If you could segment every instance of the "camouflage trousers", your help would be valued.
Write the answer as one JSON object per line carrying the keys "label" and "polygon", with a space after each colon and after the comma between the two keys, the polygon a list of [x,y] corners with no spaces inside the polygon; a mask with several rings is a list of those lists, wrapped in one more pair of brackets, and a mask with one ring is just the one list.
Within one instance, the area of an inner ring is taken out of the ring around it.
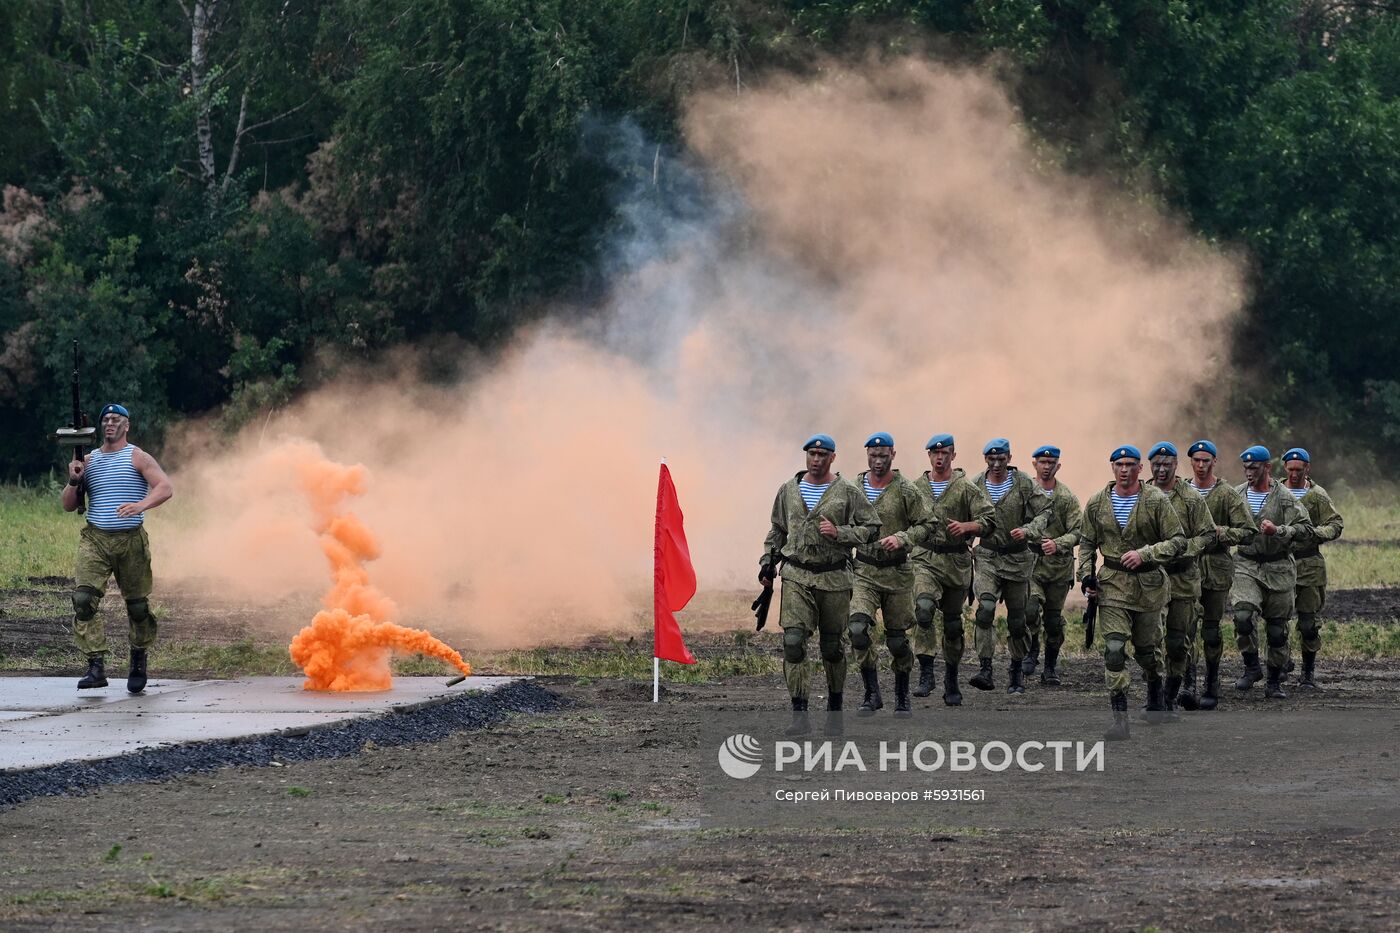
{"label": "camouflage trousers", "polygon": [[857,576],[853,584],[850,605],[849,638],[852,648],[852,659],[861,669],[876,669],[878,665],[877,647],[873,641],[875,615],[878,610],[883,623],[886,645],[890,653],[892,671],[901,672],[912,670],[914,655],[909,643],[908,630],[914,623],[914,600],[912,587],[890,591],[876,586]]}
{"label": "camouflage trousers", "polygon": [[[1206,661],[1220,661],[1223,653],[1223,637],[1221,625],[1228,603],[1229,590],[1202,589],[1198,610],[1203,656]],[[1196,660],[1196,647],[1193,639],[1191,646],[1191,663]]]}
{"label": "camouflage trousers", "polygon": [[1266,664],[1270,667],[1285,667],[1289,661],[1289,622],[1294,606],[1294,586],[1283,590],[1268,589],[1253,577],[1237,572],[1232,586],[1231,595],[1234,611],[1237,649],[1243,654],[1260,654],[1258,624],[1262,615],[1267,647]]}
{"label": "camouflage trousers", "polygon": [[1046,648],[1059,649],[1064,641],[1064,624],[1063,609],[1068,594],[1073,586],[1072,576],[1059,580],[1045,582],[1033,579],[1030,586],[1030,593],[1026,610],[1026,626],[1028,637],[1034,638],[1040,635],[1043,618],[1045,635],[1044,644]]}
{"label": "camouflage trousers", "polygon": [[935,623],[936,616],[941,618],[941,630],[946,662],[954,664],[960,663],[965,650],[964,635],[964,605],[967,593],[967,584],[950,585],[947,580],[922,565],[915,565],[915,624],[913,641],[914,653],[918,656],[933,658],[938,654],[940,629]]}
{"label": "camouflage trousers", "polygon": [[783,630],[784,674],[791,698],[807,699],[812,668],[808,659],[808,643],[813,633],[818,633],[821,660],[826,674],[829,693],[843,693],[847,672],[847,664],[843,640],[847,624],[852,595],[852,590],[821,590],[785,579],[781,587],[780,624]]}
{"label": "camouflage trousers", "polygon": [[1104,606],[1099,609],[1098,624],[1104,643],[1104,657],[1106,684],[1110,693],[1126,692],[1130,681],[1126,666],[1128,644],[1132,646],[1134,657],[1147,679],[1159,678],[1164,674],[1165,658],[1162,609],[1138,611],[1118,607]]}
{"label": "camouflage trousers", "polygon": [[128,636],[131,647],[147,648],[155,642],[158,624],[150,611],[147,599],[153,586],[148,535],[143,527],[117,531],[106,531],[87,525],[81,531],[74,575],[74,638],[76,646],[88,656],[104,654],[108,651],[107,637],[98,609],[100,601],[105,595],[108,582],[113,576],[126,602],[129,626]]}
{"label": "camouflage trousers", "polygon": [[1029,643],[1026,622],[1026,611],[1030,587],[1029,580],[1009,578],[984,569],[983,562],[978,560],[973,587],[977,598],[977,607],[974,618],[976,651],[980,660],[994,657],[996,644],[995,611],[998,602],[1002,602],[1007,609],[1008,645],[1011,661],[1018,662],[1027,654]]}
{"label": "camouflage trousers", "polygon": [[1168,676],[1184,676],[1189,664],[1193,663],[1193,650],[1196,638],[1199,603],[1195,596],[1171,598],[1163,611],[1165,634],[1164,639],[1166,659],[1166,672]]}
{"label": "camouflage trousers", "polygon": [[1326,586],[1297,586],[1295,592],[1295,605],[1297,613],[1297,632],[1301,650],[1306,653],[1315,654],[1321,650],[1321,634],[1317,616],[1325,606]]}

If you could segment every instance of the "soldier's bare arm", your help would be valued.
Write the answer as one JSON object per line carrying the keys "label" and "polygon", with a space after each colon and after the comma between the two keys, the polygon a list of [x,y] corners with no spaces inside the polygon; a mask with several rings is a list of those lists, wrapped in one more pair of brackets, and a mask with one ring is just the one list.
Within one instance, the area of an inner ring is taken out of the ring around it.
{"label": "soldier's bare arm", "polygon": [[148,487],[148,495],[138,502],[120,504],[116,510],[116,515],[123,517],[133,517],[158,506],[169,500],[173,495],[173,486],[167,475],[153,457],[143,450],[137,450],[132,457],[132,465],[146,480]]}

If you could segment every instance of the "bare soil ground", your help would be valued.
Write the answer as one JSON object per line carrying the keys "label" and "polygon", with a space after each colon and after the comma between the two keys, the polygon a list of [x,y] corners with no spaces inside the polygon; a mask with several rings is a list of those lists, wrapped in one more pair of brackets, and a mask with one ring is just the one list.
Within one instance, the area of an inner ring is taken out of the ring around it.
{"label": "bare soil ground", "polygon": [[[708,716],[783,706],[780,678],[768,675],[669,688],[661,705],[650,704],[650,683],[578,678],[543,678],[569,704],[556,712],[515,718],[428,744],[366,748],[356,757],[182,776],[164,783],[107,787],[83,797],[39,798],[0,812],[0,928],[40,930],[93,926],[149,930],[492,929],[928,929],[1394,929],[1400,926],[1400,845],[1389,828],[1363,832],[1124,832],[1088,799],[1079,823],[1054,831],[876,830],[828,833],[782,828],[704,829],[697,787],[697,734]],[[1320,664],[1320,691],[1266,704],[1258,688],[1230,705],[1269,711],[1268,728],[1281,727],[1290,708],[1331,707],[1390,717],[1400,710],[1400,662],[1388,660]],[[965,690],[970,708],[1104,708],[1101,667],[1091,658],[1070,660],[1061,689],[1033,687],[1024,698]],[[35,626],[52,629],[52,593],[43,587],[4,602],[3,638],[35,648]],[[246,637],[251,620],[230,618],[214,626],[205,617],[200,628],[209,639]],[[916,717],[955,717],[936,696],[916,701]],[[1153,773],[1142,773],[1143,804],[1169,791]],[[696,645],[701,652],[723,641],[715,636]]]}

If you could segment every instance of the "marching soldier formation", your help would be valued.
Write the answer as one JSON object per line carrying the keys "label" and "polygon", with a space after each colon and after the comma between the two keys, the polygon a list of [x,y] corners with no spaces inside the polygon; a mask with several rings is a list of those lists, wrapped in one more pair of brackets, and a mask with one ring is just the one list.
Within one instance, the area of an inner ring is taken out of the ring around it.
{"label": "marching soldier formation", "polygon": [[[865,441],[868,468],[852,481],[833,471],[837,443],[824,433],[805,441],[806,468],[782,485],[775,499],[758,578],[769,588],[781,569],[784,670],[794,718],[790,733],[808,730],[809,639],[816,632],[827,683],[828,714],[843,710],[848,642],[865,690],[857,715],[874,716],[885,707],[880,685],[878,636],[882,627],[894,684],[894,716],[912,716],[911,696],[928,697],[937,685],[936,659],[942,634],[945,705],[960,706],[959,668],[964,654],[964,602],[972,606],[978,671],[967,683],[981,690],[995,690],[996,608],[1006,606],[1009,694],[1025,693],[1027,676],[1040,669],[1042,686],[1059,686],[1065,600],[1076,582],[1097,607],[1106,685],[1113,719],[1105,738],[1128,739],[1129,651],[1146,681],[1145,720],[1151,724],[1180,720],[1178,710],[1216,710],[1221,699],[1222,619],[1230,612],[1244,671],[1233,686],[1242,693],[1264,679],[1266,697],[1284,698],[1283,680],[1292,669],[1289,622],[1295,614],[1302,665],[1298,686],[1313,688],[1321,639],[1318,616],[1326,597],[1326,565],[1319,546],[1340,537],[1344,524],[1326,491],[1311,479],[1311,456],[1296,446],[1283,454],[1284,480],[1275,479],[1270,450],[1256,444],[1239,455],[1247,482],[1234,487],[1216,477],[1218,449],[1205,438],[1188,446],[1191,479],[1178,475],[1179,451],[1170,441],[1153,444],[1146,458],[1130,443],[1108,452],[1110,479],[1083,503],[1058,477],[1062,451],[1047,443],[1032,454],[1034,477],[1013,467],[1010,441],[995,437],[981,450],[987,467],[972,480],[953,465],[957,452],[953,436],[937,433],[925,445],[931,468],[913,481],[894,468],[895,442],[890,433],[876,432]],[[1198,659],[1205,658],[1204,682],[1197,693]],[[910,689],[916,659],[919,682]]]}

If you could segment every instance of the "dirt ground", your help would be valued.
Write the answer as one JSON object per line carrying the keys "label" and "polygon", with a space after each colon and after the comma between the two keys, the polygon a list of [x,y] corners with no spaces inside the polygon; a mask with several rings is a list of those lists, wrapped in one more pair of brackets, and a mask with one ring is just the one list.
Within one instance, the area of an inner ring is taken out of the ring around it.
{"label": "dirt ground", "polygon": [[[1081,820],[1055,831],[704,829],[697,777],[699,729],[717,714],[781,708],[786,699],[778,676],[669,687],[660,706],[650,704],[650,683],[543,677],[568,705],[421,745],[365,748],[357,757],[185,775],[164,783],[105,787],[86,796],[36,799],[0,812],[0,928],[38,930],[91,926],[148,930],[541,929],[761,928],[862,930],[919,929],[1396,929],[1400,924],[1400,847],[1391,828],[1359,832],[1125,832],[1086,799]],[[1320,663],[1320,692],[1267,703],[1258,689],[1230,704],[1264,711],[1279,724],[1290,708],[1344,708],[1372,718],[1400,715],[1400,660]],[[1069,661],[1061,689],[1034,687],[1024,698],[965,690],[970,708],[1103,708],[1100,663],[1084,657]],[[52,593],[41,586],[32,597],[6,600],[0,636],[33,647],[37,622],[50,621]],[[202,633],[212,639],[245,637],[246,625],[233,617]],[[936,696],[916,702],[916,717],[953,717]],[[1142,773],[1143,797],[1170,791],[1153,773]],[[724,638],[698,639],[697,651],[718,650]],[[50,633],[41,643],[60,650]]]}

